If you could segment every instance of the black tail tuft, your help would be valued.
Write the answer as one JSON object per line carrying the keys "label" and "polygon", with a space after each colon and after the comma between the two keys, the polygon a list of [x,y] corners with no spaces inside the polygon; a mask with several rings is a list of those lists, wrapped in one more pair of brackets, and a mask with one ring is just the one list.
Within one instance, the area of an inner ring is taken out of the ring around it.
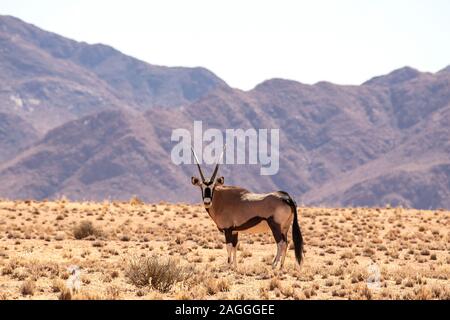
{"label": "black tail tuft", "polygon": [[288,199],[285,199],[286,203],[289,204],[294,214],[293,224],[292,229],[292,235],[294,244],[294,248],[296,259],[299,264],[301,264],[303,259],[303,243],[304,243],[300,227],[298,222],[298,218],[297,207],[296,202],[285,192],[281,192],[288,196]]}

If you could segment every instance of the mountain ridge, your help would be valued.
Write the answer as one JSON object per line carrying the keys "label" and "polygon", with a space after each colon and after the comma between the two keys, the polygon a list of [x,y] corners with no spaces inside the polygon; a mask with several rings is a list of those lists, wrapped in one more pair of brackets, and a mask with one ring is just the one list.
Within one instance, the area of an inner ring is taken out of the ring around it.
{"label": "mountain ridge", "polygon": [[154,66],[125,55],[104,44],[91,45],[69,40],[14,19],[15,28],[28,30],[32,36],[16,36],[10,29],[7,33],[5,19],[0,16],[0,71],[4,71],[0,77],[0,114],[21,124],[16,131],[10,129],[12,120],[3,120],[6,135],[0,135],[0,145],[9,146],[7,151],[0,152],[3,163],[0,167],[0,197],[15,198],[56,198],[63,195],[74,200],[130,199],[134,194],[147,201],[176,201],[195,202],[199,200],[199,191],[190,185],[190,176],[198,173],[194,165],[175,166],[170,160],[172,130],[180,128],[192,129],[193,121],[203,121],[204,129],[209,128],[276,128],[280,129],[280,170],[275,176],[259,176],[259,165],[223,165],[220,170],[227,184],[241,185],[255,192],[288,191],[304,204],[343,206],[381,206],[387,203],[426,209],[450,206],[450,149],[448,124],[450,119],[450,74],[443,69],[436,73],[421,72],[410,67],[404,67],[371,79],[360,85],[339,85],[323,81],[311,85],[292,80],[278,78],[268,79],[247,91],[232,88],[207,69]]}

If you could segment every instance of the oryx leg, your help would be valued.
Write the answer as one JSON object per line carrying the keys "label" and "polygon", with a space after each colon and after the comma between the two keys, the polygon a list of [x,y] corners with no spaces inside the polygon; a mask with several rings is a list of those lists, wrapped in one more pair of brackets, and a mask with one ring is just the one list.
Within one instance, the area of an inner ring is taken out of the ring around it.
{"label": "oryx leg", "polygon": [[232,245],[231,243],[227,243],[226,246],[228,256],[227,261],[228,264],[231,264],[232,260]]}
{"label": "oryx leg", "polygon": [[288,216],[290,217],[283,223],[281,230],[282,228],[282,235],[284,243],[282,253],[280,268],[281,270],[283,267],[289,245],[288,238],[288,233],[293,221],[294,216],[292,213]]}
{"label": "oryx leg", "polygon": [[238,237],[238,233],[236,232],[232,234],[232,243],[233,259],[233,265],[234,269],[237,269],[237,255]]}
{"label": "oryx leg", "polygon": [[232,231],[228,229],[224,231],[225,235],[225,238],[226,246],[228,257],[227,261],[229,265],[232,263],[232,254],[233,250],[232,239]]}
{"label": "oryx leg", "polygon": [[225,238],[227,247],[228,257],[228,263],[230,266],[233,265],[235,269],[237,266],[237,257],[236,257],[238,241],[238,232],[234,232],[230,229],[226,229],[228,230],[225,230]]}
{"label": "oryx leg", "polygon": [[284,242],[283,241],[282,253],[281,258],[280,269],[283,269],[284,263],[286,256],[287,251],[289,244],[287,240],[287,235],[283,234]]}
{"label": "oryx leg", "polygon": [[281,226],[277,223],[275,222],[273,218],[268,218],[267,222],[271,230],[275,240],[277,244],[277,253],[273,261],[272,266],[274,268],[275,268],[280,260],[281,256],[283,252],[287,246],[286,242],[286,238],[283,234],[281,230]]}

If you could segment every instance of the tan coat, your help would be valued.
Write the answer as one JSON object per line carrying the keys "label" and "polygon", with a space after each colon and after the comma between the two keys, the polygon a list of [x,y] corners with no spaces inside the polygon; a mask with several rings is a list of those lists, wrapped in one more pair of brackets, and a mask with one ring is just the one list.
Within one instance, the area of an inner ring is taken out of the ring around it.
{"label": "tan coat", "polygon": [[274,221],[281,226],[283,233],[287,233],[292,222],[293,214],[289,205],[285,203],[286,196],[282,193],[276,192],[265,194],[260,194],[252,193],[245,189],[239,187],[225,186],[217,186],[214,191],[212,206],[208,210],[210,215],[220,230],[239,227],[244,225],[256,217],[260,217],[262,221],[256,225],[246,230],[241,230],[241,232],[270,232],[270,229],[265,220],[273,216]]}

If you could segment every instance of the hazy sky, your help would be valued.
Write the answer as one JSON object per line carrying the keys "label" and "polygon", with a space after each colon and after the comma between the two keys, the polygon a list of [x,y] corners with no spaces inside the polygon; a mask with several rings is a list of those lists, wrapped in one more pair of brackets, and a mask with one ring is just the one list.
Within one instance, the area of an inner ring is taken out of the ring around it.
{"label": "hazy sky", "polygon": [[12,15],[45,29],[79,41],[108,44],[125,53],[153,64],[172,66],[203,66],[214,72],[231,86],[247,90],[266,79],[275,77],[291,79],[306,83],[313,83],[324,80],[342,84],[358,84],[376,75],[384,74],[402,66],[409,65],[423,71],[437,71],[450,64],[450,0],[313,0],[308,1],[258,0],[169,0],[151,1],[126,0],[0,0],[0,14]]}

